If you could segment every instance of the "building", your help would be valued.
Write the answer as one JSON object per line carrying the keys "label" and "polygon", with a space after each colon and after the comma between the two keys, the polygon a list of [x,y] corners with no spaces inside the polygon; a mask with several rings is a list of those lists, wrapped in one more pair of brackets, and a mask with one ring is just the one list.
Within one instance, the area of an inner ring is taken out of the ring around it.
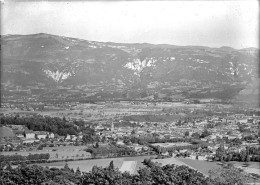
{"label": "building", "polygon": [[55,137],[54,133],[49,133],[48,135],[48,139],[49,137],[51,139]]}
{"label": "building", "polygon": [[48,135],[48,132],[42,131],[35,131],[36,138],[39,139],[46,139]]}
{"label": "building", "polygon": [[35,133],[34,132],[30,130],[26,130],[25,133],[25,138],[28,139],[34,139],[35,137]]}

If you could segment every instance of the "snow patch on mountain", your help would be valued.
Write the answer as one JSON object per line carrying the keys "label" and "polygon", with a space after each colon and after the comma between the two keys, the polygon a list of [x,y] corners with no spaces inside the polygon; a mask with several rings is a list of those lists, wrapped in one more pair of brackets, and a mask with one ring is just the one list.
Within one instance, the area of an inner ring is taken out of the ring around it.
{"label": "snow patch on mountain", "polygon": [[155,62],[157,61],[152,58],[149,59],[146,59],[142,61],[139,59],[134,59],[134,60],[127,63],[124,67],[125,67],[134,71],[134,74],[140,76],[140,73],[145,69],[143,68],[150,67],[155,67]]}
{"label": "snow patch on mountain", "polygon": [[44,72],[47,76],[47,77],[51,78],[56,82],[58,82],[56,83],[62,82],[68,78],[72,76],[73,75],[69,72],[63,72],[58,70],[54,72],[54,71],[47,70],[43,70]]}

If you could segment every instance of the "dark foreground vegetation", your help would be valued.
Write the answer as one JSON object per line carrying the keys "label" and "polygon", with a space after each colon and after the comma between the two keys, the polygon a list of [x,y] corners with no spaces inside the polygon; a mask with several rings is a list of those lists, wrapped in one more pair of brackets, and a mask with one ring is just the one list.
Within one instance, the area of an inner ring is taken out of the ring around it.
{"label": "dark foreground vegetation", "polygon": [[131,175],[125,172],[123,173],[114,167],[113,161],[110,162],[109,166],[105,168],[94,166],[90,172],[85,173],[80,171],[79,168],[75,171],[69,168],[67,164],[62,169],[42,167],[36,165],[30,166],[23,164],[13,169],[9,163],[1,166],[1,176],[0,185],[13,185],[17,184],[22,185],[60,185],[58,184],[67,185],[132,185],[159,185],[157,184],[166,185],[232,185],[236,184],[241,185],[245,184],[249,177],[239,170],[232,167],[210,172],[210,176],[206,177],[201,173],[186,166],[167,165],[162,167],[148,159],[143,162],[147,167],[139,169],[137,174]]}

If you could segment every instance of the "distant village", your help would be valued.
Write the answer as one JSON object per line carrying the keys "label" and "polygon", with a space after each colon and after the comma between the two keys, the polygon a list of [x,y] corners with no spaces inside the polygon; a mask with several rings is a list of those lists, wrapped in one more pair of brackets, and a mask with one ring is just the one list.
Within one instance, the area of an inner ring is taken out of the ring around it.
{"label": "distant village", "polygon": [[[221,145],[226,151],[239,152],[245,150],[249,147],[259,148],[259,138],[260,116],[247,116],[243,114],[235,114],[224,118],[216,116],[209,117],[204,120],[196,120],[192,122],[178,121],[169,123],[163,122],[142,122],[130,121],[130,123],[135,125],[134,127],[126,126],[114,126],[123,122],[123,120],[119,120],[118,123],[113,122],[108,126],[100,123],[93,127],[93,128],[98,139],[93,141],[93,143],[97,142],[102,143],[113,143],[118,146],[125,146],[131,148],[139,155],[143,155],[148,154],[148,150],[154,151],[154,149],[160,148],[160,154],[166,156],[183,156],[183,154],[192,159],[205,160],[213,160],[216,156],[216,152]],[[49,147],[70,146],[84,146],[83,138],[85,133],[80,132],[75,135],[60,136],[51,132],[29,130],[25,125],[2,125],[0,128],[4,136],[1,137],[1,152],[20,151],[34,151],[41,150],[41,146]],[[191,147],[194,143],[195,140],[198,144],[202,143],[207,144],[203,147]],[[132,138],[136,138],[144,141],[143,143],[137,142],[135,143]],[[169,150],[169,148],[174,148],[174,150]]]}

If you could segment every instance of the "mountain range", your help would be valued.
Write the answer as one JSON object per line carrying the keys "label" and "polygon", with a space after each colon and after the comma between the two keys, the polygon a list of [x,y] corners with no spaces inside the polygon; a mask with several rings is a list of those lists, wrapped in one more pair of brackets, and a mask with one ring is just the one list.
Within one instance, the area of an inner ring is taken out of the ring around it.
{"label": "mountain range", "polygon": [[234,49],[226,46],[218,48],[214,48],[202,46],[181,46],[162,44],[134,43],[130,44],[124,43],[103,42],[91,41],[41,33],[30,35],[6,35],[1,37],[1,82],[2,88],[7,92],[11,89],[53,89],[60,88],[76,90],[81,93],[83,97],[91,97],[102,98],[106,97],[119,98],[151,98],[178,99],[178,97],[189,98],[210,98],[231,99],[240,95],[259,95],[259,49],[255,48]]}

